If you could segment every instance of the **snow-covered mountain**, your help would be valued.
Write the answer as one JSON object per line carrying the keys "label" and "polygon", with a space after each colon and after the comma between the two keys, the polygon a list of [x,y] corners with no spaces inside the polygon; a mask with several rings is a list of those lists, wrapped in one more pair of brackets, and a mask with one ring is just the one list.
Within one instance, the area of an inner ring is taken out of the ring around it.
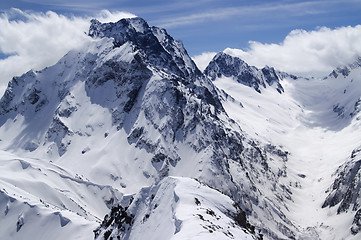
{"label": "snow-covered mountain", "polygon": [[288,77],[296,78],[294,76],[290,75],[277,71],[273,68],[267,66],[261,69],[257,69],[255,66],[250,66],[240,58],[232,56],[223,52],[220,52],[215,56],[203,72],[213,80],[217,78],[224,77],[231,77],[235,78],[238,82],[243,84],[254,88],[257,92],[261,93],[261,88],[265,88],[268,86],[273,86],[281,94],[284,90],[280,82],[283,78]]}
{"label": "snow-covered mountain", "polygon": [[3,239],[25,239],[29,238],[42,239],[63,239],[67,238],[86,239],[90,239],[94,236],[92,232],[96,227],[115,202],[120,201],[124,195],[110,186],[97,185],[78,175],[68,171],[50,162],[38,159],[30,158],[21,158],[3,151],[0,154],[0,182],[1,186],[0,193],[0,225],[1,235]]}
{"label": "snow-covered mountain", "polygon": [[72,50],[55,64],[41,71],[30,71],[20,77],[13,78],[0,102],[1,191],[0,200],[1,223],[0,234],[11,239],[20,239],[30,235],[37,239],[46,239],[55,234],[58,238],[85,239],[144,239],[144,235],[152,239],[325,239],[357,238],[360,226],[359,167],[358,155],[361,137],[357,135],[360,99],[361,70],[359,61],[349,66],[336,70],[324,79],[302,79],[267,67],[260,69],[250,66],[240,59],[222,52],[217,54],[203,73],[199,71],[180,41],[176,41],[163,29],[151,27],[141,18],[131,18],[112,23],[102,23],[92,19],[89,34],[90,41],[81,48]]}
{"label": "snow-covered mountain", "polygon": [[358,156],[361,138],[358,133],[360,126],[359,100],[361,95],[361,76],[360,59],[351,64],[337,69],[323,79],[308,79],[289,77],[279,78],[284,91],[281,95],[271,87],[262,88],[262,95],[251,89],[247,83],[240,84],[238,71],[231,75],[221,74],[215,79],[214,83],[222,92],[226,92],[230,97],[224,99],[222,103],[228,115],[242,127],[243,131],[262,142],[268,142],[282,146],[289,153],[287,165],[288,171],[288,179],[297,183],[291,187],[292,199],[287,205],[286,217],[294,223],[300,232],[304,232],[312,239],[359,239],[358,233],[360,226],[359,167]]}
{"label": "snow-covered mountain", "polygon": [[156,185],[150,187],[144,188],[135,195],[124,198],[123,202],[113,208],[110,214],[106,216],[100,227],[95,232],[96,239],[120,237],[122,239],[162,239],[232,239],[236,238],[241,239],[255,239],[252,234],[255,230],[246,220],[245,213],[228,197],[218,191],[207,186],[193,179],[183,178],[166,177]]}

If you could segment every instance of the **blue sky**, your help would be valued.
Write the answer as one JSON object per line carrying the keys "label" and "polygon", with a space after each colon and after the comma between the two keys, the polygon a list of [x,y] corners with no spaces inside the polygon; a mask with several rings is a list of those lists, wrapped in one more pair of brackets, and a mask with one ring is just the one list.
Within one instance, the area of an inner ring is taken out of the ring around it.
{"label": "blue sky", "polygon": [[155,0],[42,0],[0,0],[0,96],[4,90],[8,82],[13,76],[23,74],[31,69],[40,70],[55,63],[70,50],[83,45],[89,40],[84,33],[88,31],[91,18],[97,18],[101,21],[116,21],[123,17],[129,17],[131,13],[143,18],[151,25],[165,28],[175,39],[182,40],[188,52],[202,71],[216,53],[224,50],[228,53],[241,58],[251,65],[262,67],[266,65],[274,67],[279,70],[302,76],[317,76],[322,77],[330,73],[336,67],[352,63],[357,56],[361,56],[361,0],[317,0],[313,1],[287,0],[256,0],[252,1],[238,0],[184,0],[180,1],[172,0],[165,1]]}
{"label": "blue sky", "polygon": [[153,0],[123,0],[117,1],[109,0],[9,0],[0,0],[0,10],[5,10],[16,7],[22,10],[43,11],[51,10],[60,14],[82,16],[90,16],[102,9],[107,9],[111,11],[127,11],[144,18],[152,25],[164,27],[175,38],[183,41],[190,55],[196,55],[206,51],[216,52],[221,51],[227,47],[244,49],[248,47],[249,40],[265,43],[280,43],[289,32],[295,29],[313,30],[321,26],[332,28],[350,25],[354,26],[361,23],[361,1],[353,0],[344,0],[340,1],[332,0],[305,1],[293,0],[246,1],[242,0],[184,0],[180,1],[172,0],[165,1]]}

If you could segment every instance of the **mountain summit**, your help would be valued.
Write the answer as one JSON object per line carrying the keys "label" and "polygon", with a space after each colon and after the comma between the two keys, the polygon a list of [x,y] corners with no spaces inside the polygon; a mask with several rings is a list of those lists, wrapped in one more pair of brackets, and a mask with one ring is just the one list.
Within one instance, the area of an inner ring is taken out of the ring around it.
{"label": "mountain summit", "polygon": [[[217,54],[203,74],[199,71],[180,41],[176,41],[163,29],[151,27],[142,18],[131,18],[112,23],[103,23],[92,19],[88,35],[91,40],[80,49],[71,51],[54,65],[39,71],[30,71],[22,76],[13,78],[0,102],[1,169],[3,173],[16,172],[21,178],[4,174],[0,179],[3,187],[0,193],[1,224],[10,227],[0,232],[10,239],[20,239],[26,236],[40,236],[39,229],[59,238],[95,239],[141,239],[148,235],[150,239],[177,239],[192,238],[223,239],[316,239],[322,236],[355,236],[358,232],[357,204],[352,209],[352,214],[345,215],[353,230],[346,233],[336,232],[329,221],[320,214],[316,217],[329,225],[326,231],[315,221],[304,224],[305,207],[310,206],[309,215],[327,208],[331,209],[348,196],[343,190],[350,181],[336,181],[328,197],[325,192],[335,178],[331,175],[341,163],[343,157],[357,147],[351,143],[340,152],[325,171],[325,179],[316,180],[319,160],[334,155],[332,150],[315,144],[312,139],[333,139],[323,133],[316,132],[319,128],[336,122],[345,129],[357,126],[358,111],[346,121],[341,120],[331,106],[334,101],[321,101],[314,87],[326,80],[311,81],[279,72],[269,67],[258,69],[237,58],[221,53]],[[348,86],[356,86],[358,70],[353,69],[349,76]],[[320,188],[323,193],[314,204],[311,197]],[[351,98],[338,96],[339,107]],[[358,180],[353,174],[349,176],[339,171],[339,176]],[[324,125],[312,128],[315,118]],[[318,108],[312,109],[311,100],[319,102]],[[357,164],[345,166],[346,169],[359,169]],[[306,145],[302,142],[306,134],[311,140]],[[339,218],[333,213],[332,221]],[[333,120],[327,123],[325,116]],[[309,181],[320,183],[312,185]]]}
{"label": "mountain summit", "polygon": [[276,90],[281,94],[284,90],[280,82],[284,78],[284,74],[275,71],[275,69],[267,66],[261,69],[257,69],[255,66],[250,66],[245,62],[239,58],[230,55],[223,52],[220,52],[214,57],[205,70],[204,73],[208,76],[213,80],[214,80],[223,76],[226,77],[235,77],[239,83],[241,83],[253,88],[258,92],[261,93],[261,88],[265,88],[268,86],[274,86]]}
{"label": "mountain summit", "polygon": [[143,61],[170,73],[176,74],[183,77],[187,77],[196,75],[200,76],[200,72],[185,50],[181,41],[175,41],[172,37],[167,34],[166,30],[155,27],[149,27],[147,23],[144,19],[137,17],[138,18],[123,19],[116,23],[108,23],[102,24],[96,20],[92,20],[89,32],[89,36],[96,38],[101,38],[105,37],[109,38],[113,38],[114,47],[119,47],[126,43],[132,42],[133,51],[140,51],[140,55],[144,57]]}

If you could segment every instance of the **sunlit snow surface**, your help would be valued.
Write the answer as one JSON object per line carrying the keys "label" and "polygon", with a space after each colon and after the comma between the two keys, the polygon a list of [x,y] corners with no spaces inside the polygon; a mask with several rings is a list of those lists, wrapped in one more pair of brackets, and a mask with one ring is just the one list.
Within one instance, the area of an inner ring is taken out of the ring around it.
{"label": "sunlit snow surface", "polygon": [[218,191],[211,188],[193,179],[178,177],[167,177],[157,184],[150,187],[144,188],[134,196],[134,198],[127,211],[135,216],[130,230],[119,230],[120,226],[111,226],[107,229],[103,229],[103,233],[110,229],[111,234],[114,238],[119,236],[123,239],[129,239],[140,240],[146,238],[150,240],[167,239],[177,240],[190,239],[237,239],[248,240],[255,239],[248,231],[238,225],[234,219],[239,212],[234,203],[231,199]]}
{"label": "sunlit snow surface", "polygon": [[[29,236],[38,239],[91,239],[110,209],[131,196],[135,199],[129,207],[134,216],[134,225],[127,235],[110,230],[114,237],[122,235],[123,239],[175,239],[251,239],[255,237],[246,230],[236,225],[233,218],[236,213],[235,201],[249,212],[247,217],[250,223],[269,234],[265,238],[293,236],[297,239],[358,239],[349,231],[356,211],[337,213],[337,206],[321,208],[337,175],[336,170],[350,160],[352,151],[361,146],[361,138],[358,133],[361,104],[361,67],[355,67],[345,74],[335,72],[325,79],[307,79],[288,77],[279,82],[268,82],[261,71],[243,64],[244,74],[250,73],[262,78],[261,84],[247,86],[231,77],[217,76],[213,83],[198,71],[180,42],[174,40],[163,30],[149,27],[142,19],[123,20],[119,25],[95,24],[94,33],[115,35],[117,43],[111,37],[94,40],[82,49],[71,51],[55,65],[40,71],[31,71],[12,81],[1,103],[0,151],[0,235],[7,239],[23,239]],[[133,34],[123,43],[123,34]],[[270,67],[265,72],[276,74]],[[220,97],[223,107],[219,105],[216,98]],[[105,28],[98,33],[96,27]],[[199,182],[207,183],[217,190]]]}
{"label": "sunlit snow surface", "polygon": [[3,151],[0,151],[0,210],[0,234],[3,239],[24,239],[28,238],[45,239],[91,239],[93,236],[92,231],[99,223],[105,214],[108,212],[112,202],[121,199],[122,195],[120,192],[108,186],[99,185],[92,183],[78,175],[68,171],[52,163],[48,163],[39,159],[21,158]]}
{"label": "sunlit snow surface", "polygon": [[[350,228],[355,212],[336,214],[336,208],[320,208],[327,197],[326,190],[330,187],[335,178],[334,174],[340,165],[344,164],[350,157],[352,151],[361,145],[359,113],[355,111],[355,104],[361,96],[361,68],[356,68],[347,76],[340,75],[336,78],[332,76],[323,79],[296,79],[286,78],[281,83],[285,91],[281,95],[271,87],[265,88],[261,95],[231,78],[222,77],[216,80],[215,85],[233,97],[237,101],[225,101],[223,104],[231,118],[237,121],[245,132],[261,142],[269,142],[281,146],[290,153],[288,165],[290,182],[295,180],[298,184],[292,188],[292,200],[287,204],[289,211],[286,216],[299,226],[306,233],[300,236],[313,239],[358,239],[358,236],[350,235]],[[335,106],[342,108],[342,112],[335,111]]]}
{"label": "sunlit snow surface", "polygon": [[[175,146],[167,144],[173,139],[168,127],[175,120],[168,116],[168,111],[176,111],[167,107],[174,105],[174,92],[176,87],[190,89],[169,80],[177,76],[164,66],[147,66],[137,55],[136,47],[128,42],[116,47],[112,44],[114,39],[104,38],[93,41],[82,49],[71,51],[56,64],[41,71],[30,71],[22,76],[12,80],[2,101],[0,137],[1,149],[7,150],[0,153],[0,204],[1,218],[0,235],[10,239],[22,239],[26,236],[36,239],[90,239],[95,237],[93,232],[99,225],[112,206],[117,204],[124,194],[135,194],[143,188],[157,183],[164,168],[165,174],[189,177],[208,176],[218,170],[215,166],[203,167],[210,161],[211,149],[198,152],[190,146],[197,147],[197,136],[191,135]],[[163,53],[163,57],[182,59],[179,64],[178,74],[200,74],[180,43],[169,38],[165,31],[154,29],[156,35],[151,40],[164,42],[172,56]],[[215,220],[223,230],[212,234],[218,237],[234,234],[241,235],[246,239],[252,239],[251,234],[247,234],[245,229],[235,226],[231,215],[224,216],[225,220]],[[168,171],[168,160],[153,161],[154,155],[159,152],[167,154],[178,154],[174,160],[184,160]],[[213,197],[205,202],[204,206],[218,209],[219,197],[231,200],[217,191],[212,190]],[[197,236],[209,235],[214,225],[208,230],[205,222],[203,227],[198,223],[190,234]],[[201,91],[212,84],[204,77],[200,77],[192,84],[202,85],[196,90]],[[147,232],[141,232],[145,235],[152,234],[158,222],[149,222]],[[159,207],[159,219],[170,210],[166,201],[164,207]],[[187,215],[183,225],[192,227],[186,218],[193,218],[203,222],[199,216]],[[155,58],[153,65],[164,64],[176,69],[174,63],[165,61],[159,63]],[[201,100],[195,97],[193,93],[183,93],[191,96],[188,100],[198,104]],[[150,31],[150,27],[142,30],[143,25],[136,24],[136,32]],[[235,208],[228,203],[222,214],[227,214]],[[183,120],[191,125],[194,120],[185,116]],[[131,101],[132,111],[122,108]],[[223,181],[223,176],[211,180],[215,183]],[[169,239],[170,235],[159,234],[160,239]],[[180,204],[180,215],[188,204]],[[136,130],[143,129],[143,134],[137,136]],[[179,199],[187,199],[180,190]],[[140,233],[135,230],[133,234],[142,239]],[[167,225],[167,221],[162,222],[166,225],[159,226],[160,231]],[[209,106],[205,106],[198,112],[206,111]],[[188,233],[178,230],[180,236]],[[133,90],[138,90],[136,94],[130,95]],[[163,189],[167,193],[173,189]],[[195,202],[194,198],[187,200]]]}

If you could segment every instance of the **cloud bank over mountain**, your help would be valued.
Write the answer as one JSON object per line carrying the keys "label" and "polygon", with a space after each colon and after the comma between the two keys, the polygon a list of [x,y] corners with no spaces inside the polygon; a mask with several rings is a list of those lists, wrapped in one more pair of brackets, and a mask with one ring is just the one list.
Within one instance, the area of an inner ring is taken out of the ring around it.
{"label": "cloud bank over mountain", "polygon": [[8,82],[13,76],[21,74],[32,69],[39,70],[47,66],[55,64],[59,59],[72,49],[80,47],[85,43],[92,40],[85,34],[89,28],[91,18],[96,18],[104,22],[116,21],[125,17],[132,17],[135,15],[124,12],[111,12],[107,10],[100,11],[96,16],[82,17],[66,16],[50,11],[45,13],[39,12],[27,12],[17,9],[10,9],[12,10],[0,14],[0,52],[4,57],[0,61],[0,94],[1,96]]}
{"label": "cloud bank over mountain", "polygon": [[354,27],[350,26],[333,29],[322,27],[313,31],[307,31],[300,29],[294,30],[288,34],[282,43],[276,44],[268,44],[250,41],[250,48],[246,50],[230,49],[226,49],[225,52],[242,58],[249,63],[260,67],[266,65],[270,65],[280,70],[296,74],[307,75],[317,75],[322,76],[328,73],[333,69],[342,65],[352,62],[356,57],[361,55],[361,25],[358,25]]}
{"label": "cloud bank over mountain", "polygon": [[[223,51],[226,53],[241,58],[249,64],[259,67],[263,67],[267,65],[286,72],[298,75],[311,76],[325,76],[335,68],[352,62],[357,57],[361,55],[361,24],[354,27],[350,26],[333,29],[322,27],[313,31],[307,31],[300,29],[294,30],[288,34],[282,42],[277,44],[273,43],[269,44],[252,41],[249,42],[249,48],[244,50],[228,48]],[[213,58],[214,54],[204,53],[193,57],[198,66],[202,69]]]}
{"label": "cloud bank over mountain", "polygon": [[[38,70],[55,63],[70,50],[81,46],[85,41],[90,41],[84,32],[87,32],[91,18],[96,18],[103,22],[116,21],[125,17],[134,17],[132,13],[124,12],[103,10],[92,16],[67,16],[50,11],[45,13],[39,12],[28,12],[17,9],[13,9],[0,14],[0,64],[0,94],[1,96],[8,82],[13,76],[21,74],[31,69]],[[312,31],[307,31],[299,29],[291,31],[281,43],[265,43],[250,41],[248,49],[235,49],[227,48],[224,52],[241,58],[250,64],[260,67],[268,65],[280,70],[298,75],[311,76],[309,75],[323,76],[336,67],[352,62],[355,57],[361,55],[361,31],[361,25],[333,28],[321,27]],[[192,57],[202,71],[216,53],[211,51]]]}

